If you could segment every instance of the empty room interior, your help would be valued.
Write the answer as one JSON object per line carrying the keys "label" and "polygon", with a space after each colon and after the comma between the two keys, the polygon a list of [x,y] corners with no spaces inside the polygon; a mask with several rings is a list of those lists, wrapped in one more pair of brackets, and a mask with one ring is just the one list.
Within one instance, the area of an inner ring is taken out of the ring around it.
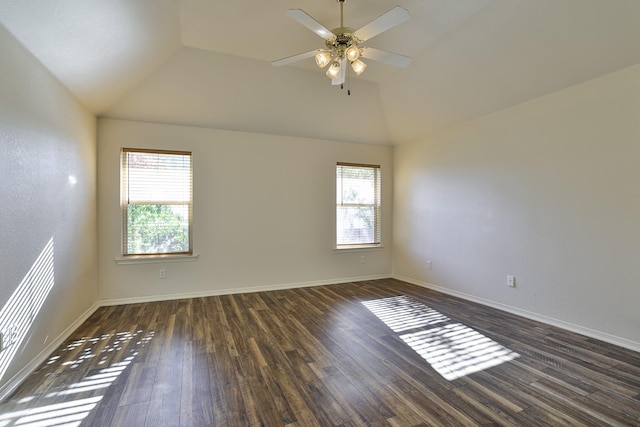
{"label": "empty room interior", "polygon": [[0,1],[0,337],[0,426],[199,426],[640,425],[640,0],[284,0],[280,1],[124,0]]}

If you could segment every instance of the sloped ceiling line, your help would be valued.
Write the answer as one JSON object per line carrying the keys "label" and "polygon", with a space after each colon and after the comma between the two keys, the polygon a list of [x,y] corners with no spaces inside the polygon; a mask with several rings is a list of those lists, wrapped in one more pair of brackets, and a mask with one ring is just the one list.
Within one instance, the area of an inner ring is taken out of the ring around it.
{"label": "sloped ceiling line", "polygon": [[320,38],[286,16],[286,9],[300,8],[331,28],[339,13],[334,0],[283,0],[277,4],[258,0],[223,2],[195,0],[47,0],[7,0],[0,3],[0,22],[90,110],[98,115],[149,120],[326,139],[391,145],[421,139],[440,130],[555,91],[640,63],[640,2],[636,0],[463,0],[348,0],[345,6],[345,22],[356,29],[398,4],[411,12],[410,20],[371,40],[368,45],[414,57],[409,68],[398,70],[381,63],[370,64],[363,76],[351,80],[352,97],[331,86],[312,60],[274,70],[268,66],[269,61],[322,46]]}

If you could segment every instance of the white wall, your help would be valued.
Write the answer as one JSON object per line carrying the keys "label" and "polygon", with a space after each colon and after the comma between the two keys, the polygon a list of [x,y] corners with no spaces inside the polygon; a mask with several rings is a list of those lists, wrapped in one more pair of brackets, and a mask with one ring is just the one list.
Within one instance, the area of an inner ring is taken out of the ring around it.
{"label": "white wall", "polygon": [[[396,147],[394,154],[394,229],[393,270],[395,275],[546,320],[640,350],[640,166],[640,66],[636,66],[529,102],[453,129],[428,140]],[[506,275],[516,275],[516,289],[506,287]],[[433,261],[433,270],[426,270],[426,260]]]}
{"label": "white wall", "polygon": [[[289,137],[107,119],[100,119],[98,126],[99,261],[100,299],[112,300],[181,294],[209,294],[304,284],[336,282],[355,278],[387,276],[391,273],[391,231],[392,147],[326,141]],[[121,255],[121,219],[119,201],[119,159],[121,147],[192,150],[194,159],[194,250],[199,256],[196,262],[120,265],[113,261]],[[335,230],[335,166],[338,161],[381,164],[383,176],[383,249],[366,252],[338,253],[334,252]],[[160,268],[167,269],[167,279],[159,279]],[[366,256],[364,265],[359,261],[362,255]]]}
{"label": "white wall", "polygon": [[[14,335],[15,342],[0,353],[0,396],[7,389],[15,376],[66,332],[97,301],[96,120],[0,25],[0,148],[2,160],[0,171],[0,332],[4,333],[6,346],[9,335]],[[36,301],[45,296],[42,308],[38,311]],[[28,274],[33,266],[41,267],[37,274]]]}
{"label": "white wall", "polygon": [[[135,87],[100,116],[110,118],[183,125],[278,135],[283,134],[299,137],[338,141],[360,142],[387,145],[390,140],[377,84],[358,78],[351,79],[342,90],[328,79],[320,69],[301,69],[295,66],[274,67],[265,61],[240,57],[198,49],[182,47]],[[351,87],[352,96],[347,95],[347,87]]]}

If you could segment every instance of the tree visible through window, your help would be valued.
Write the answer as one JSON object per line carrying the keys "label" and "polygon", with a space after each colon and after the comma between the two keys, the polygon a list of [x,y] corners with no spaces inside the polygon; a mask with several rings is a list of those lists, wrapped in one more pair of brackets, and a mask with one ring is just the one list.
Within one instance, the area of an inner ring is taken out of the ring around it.
{"label": "tree visible through window", "polygon": [[123,148],[121,155],[121,205],[123,221],[123,255],[192,254],[191,222],[192,218],[192,157],[190,152],[134,149]]}
{"label": "tree visible through window", "polygon": [[345,163],[338,163],[336,169],[336,193],[337,197],[336,220],[336,241],[338,249],[353,246],[371,246],[380,244],[380,166]]}

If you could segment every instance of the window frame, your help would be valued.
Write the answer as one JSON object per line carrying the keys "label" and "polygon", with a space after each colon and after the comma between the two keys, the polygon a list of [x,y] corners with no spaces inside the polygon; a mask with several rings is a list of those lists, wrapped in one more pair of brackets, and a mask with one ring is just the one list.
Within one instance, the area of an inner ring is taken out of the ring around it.
{"label": "window frame", "polygon": [[[121,252],[122,260],[128,259],[134,261],[137,259],[145,259],[150,260],[154,258],[173,258],[194,257],[193,246],[193,153],[189,151],[122,147],[120,151],[120,186],[121,190],[120,201],[121,216],[122,220],[121,227]],[[131,203],[128,197],[129,184],[130,182],[127,172],[128,159],[128,153],[157,154],[166,155],[189,156],[189,201],[177,200],[154,200],[153,203]],[[188,251],[164,252],[134,253],[128,253],[128,209],[131,204],[166,205],[173,205],[182,204],[187,205],[188,227]]]}
{"label": "window frame", "polygon": [[[381,219],[382,209],[382,188],[381,165],[346,162],[337,162],[335,173],[336,206],[335,211],[335,230],[334,234],[335,240],[335,249],[341,251],[378,248],[382,248],[382,223]],[[347,205],[354,206],[373,207],[374,211],[373,242],[361,243],[338,243],[338,222],[339,208]],[[347,204],[338,202],[339,193],[338,192],[338,171],[340,167],[352,167],[373,169],[375,171],[374,186],[374,203],[359,203]]]}

